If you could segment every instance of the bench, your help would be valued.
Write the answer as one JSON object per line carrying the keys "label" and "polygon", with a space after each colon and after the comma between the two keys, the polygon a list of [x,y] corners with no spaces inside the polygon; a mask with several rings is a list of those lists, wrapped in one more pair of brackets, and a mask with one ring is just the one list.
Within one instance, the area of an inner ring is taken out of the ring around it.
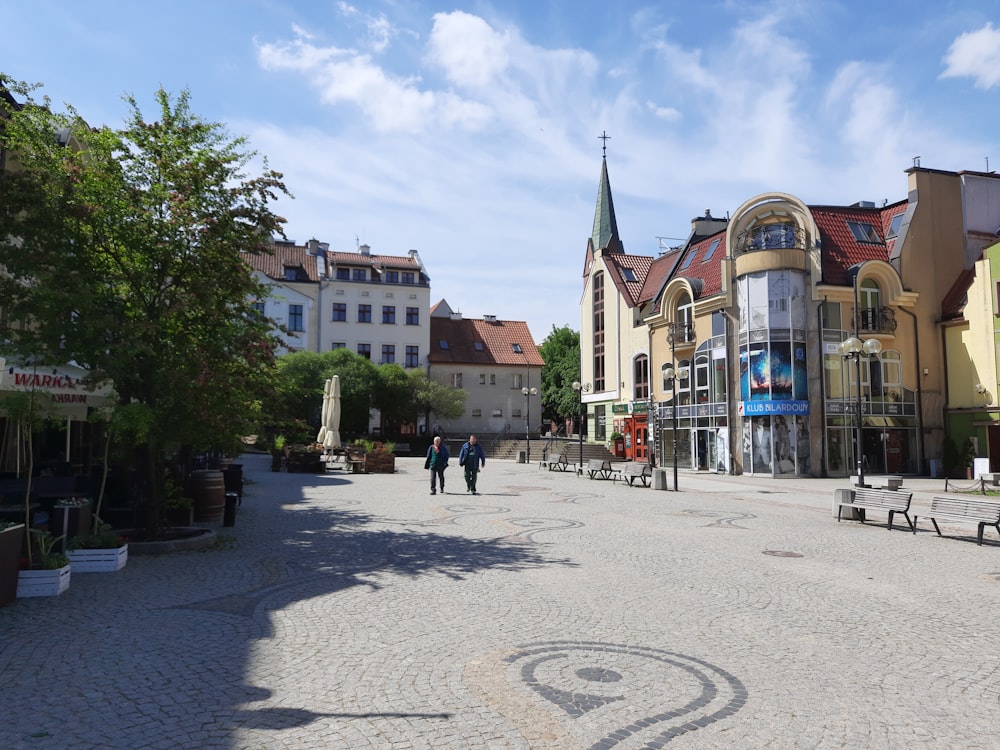
{"label": "bench", "polygon": [[552,454],[546,463],[547,466],[550,471],[556,470],[563,471],[567,471],[570,465],[564,454]]}
{"label": "bench", "polygon": [[411,447],[409,443],[396,443],[393,451],[396,456],[407,456],[411,455]]}
{"label": "bench", "polygon": [[866,487],[858,487],[853,492],[853,499],[838,503],[838,523],[841,519],[841,513],[844,507],[849,507],[858,511],[859,520],[864,523],[866,510],[888,511],[888,528],[891,532],[895,513],[903,513],[911,530],[915,532],[915,526],[909,515],[909,510],[912,494],[899,491]]}
{"label": "bench", "polygon": [[[942,535],[936,519],[978,524],[977,544],[981,545],[985,526],[993,526],[1000,534],[1000,503],[991,501],[968,498],[946,497],[933,497],[930,511],[927,515],[931,520],[938,535]],[[918,517],[914,515],[914,523]]]}
{"label": "bench", "polygon": [[366,473],[366,453],[363,448],[358,448],[350,445],[346,450],[345,455],[345,466],[354,473]]}
{"label": "bench", "polygon": [[623,480],[628,482],[629,486],[634,486],[634,480],[640,479],[643,487],[647,487],[652,475],[652,470],[650,464],[643,462],[632,462],[626,464],[620,476]]}
{"label": "bench", "polygon": [[605,480],[610,479],[614,480],[620,474],[620,470],[613,467],[610,460],[602,459],[589,459],[587,469],[590,479],[600,478]]}

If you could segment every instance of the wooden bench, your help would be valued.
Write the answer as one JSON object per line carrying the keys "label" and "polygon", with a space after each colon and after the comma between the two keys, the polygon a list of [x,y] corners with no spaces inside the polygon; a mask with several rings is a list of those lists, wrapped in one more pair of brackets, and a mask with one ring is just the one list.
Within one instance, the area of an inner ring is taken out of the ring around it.
{"label": "wooden bench", "polygon": [[610,460],[602,459],[589,459],[587,469],[590,479],[600,478],[605,480],[610,479],[614,480],[620,474],[620,470],[613,467]]}
{"label": "wooden bench", "polygon": [[345,457],[345,466],[354,473],[366,473],[366,454],[364,449],[353,446],[349,446],[346,450]]}
{"label": "wooden bench", "polygon": [[628,482],[629,486],[634,486],[634,480],[640,479],[643,487],[647,487],[652,475],[652,470],[650,464],[643,462],[626,463],[620,477]]}
{"label": "wooden bench", "polygon": [[874,488],[858,487],[853,492],[852,500],[838,503],[838,523],[841,519],[841,512],[845,506],[858,510],[859,521],[865,523],[865,510],[888,511],[888,529],[892,530],[894,515],[902,512],[911,530],[915,532],[915,526],[909,515],[909,508],[913,494],[899,491]]}
{"label": "wooden bench", "polygon": [[[942,535],[936,519],[951,521],[974,523],[978,525],[977,543],[981,546],[985,526],[993,526],[1000,534],[1000,503],[991,501],[968,498],[948,497],[936,497],[932,499],[930,511],[927,515],[931,520],[938,535]],[[914,515],[914,523],[918,517]]]}
{"label": "wooden bench", "polygon": [[570,466],[564,454],[552,454],[546,463],[547,466],[550,471],[556,470],[563,471],[567,471]]}

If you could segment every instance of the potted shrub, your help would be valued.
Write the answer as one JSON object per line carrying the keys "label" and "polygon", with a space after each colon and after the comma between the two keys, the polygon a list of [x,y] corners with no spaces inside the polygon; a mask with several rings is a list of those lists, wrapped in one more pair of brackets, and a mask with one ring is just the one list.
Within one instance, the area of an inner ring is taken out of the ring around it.
{"label": "potted shrub", "polygon": [[100,523],[94,533],[75,536],[69,544],[69,548],[66,554],[74,572],[114,572],[124,567],[127,561],[128,546],[109,524]]}
{"label": "potted shrub", "polygon": [[17,591],[20,566],[20,557],[24,536],[25,524],[0,520],[0,606],[4,606],[14,601]]}
{"label": "potted shrub", "polygon": [[275,437],[271,451],[272,461],[271,471],[276,472],[281,470],[285,457],[286,438],[281,434]]}
{"label": "potted shrub", "polygon": [[63,537],[53,537],[50,532],[30,528],[29,533],[34,537],[32,546],[36,548],[38,554],[32,556],[33,563],[19,571],[17,594],[18,598],[46,596],[56,596],[68,589],[70,582],[70,564],[68,558],[55,550],[56,545],[61,541]]}
{"label": "potted shrub", "polygon": [[364,446],[366,454],[366,473],[394,473],[395,467],[395,445],[392,441],[380,442],[376,442],[365,440],[360,442]]}

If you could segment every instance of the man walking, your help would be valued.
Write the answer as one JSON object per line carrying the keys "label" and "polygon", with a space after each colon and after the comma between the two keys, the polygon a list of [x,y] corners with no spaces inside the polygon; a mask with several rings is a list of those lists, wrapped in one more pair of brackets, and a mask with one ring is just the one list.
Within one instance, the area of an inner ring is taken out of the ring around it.
{"label": "man walking", "polygon": [[432,444],[428,449],[425,467],[429,469],[431,473],[431,478],[430,495],[436,495],[436,484],[439,479],[441,493],[444,494],[445,488],[444,472],[447,466],[450,455],[447,446],[443,445],[442,440],[440,436],[436,436]]}
{"label": "man walking", "polygon": [[466,443],[462,446],[459,457],[459,463],[464,469],[464,473],[467,486],[467,491],[475,495],[479,494],[476,489],[477,475],[481,468],[485,466],[485,455],[481,446],[478,444],[476,436],[473,434]]}

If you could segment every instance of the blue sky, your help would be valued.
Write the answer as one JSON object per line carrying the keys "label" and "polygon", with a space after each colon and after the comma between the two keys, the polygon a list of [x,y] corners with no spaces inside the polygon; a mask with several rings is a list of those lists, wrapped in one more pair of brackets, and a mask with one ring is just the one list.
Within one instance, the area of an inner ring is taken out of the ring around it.
{"label": "blue sky", "polygon": [[339,2],[335,0],[172,0],[168,2],[0,0],[4,42],[0,72],[39,84],[54,103],[71,102],[91,124],[121,125],[127,112],[122,96],[132,93],[151,114],[155,89],[190,90],[193,111],[243,136],[282,173],[295,199],[278,204],[289,238],[301,243],[313,236],[347,252],[366,242],[374,253],[400,255],[417,248],[432,278],[432,302],[443,298],[469,318],[489,314],[527,321],[537,342],[561,324],[578,330],[584,251],[592,226],[601,160],[601,133],[606,131],[608,163],[621,237],[629,253],[655,255],[661,243],[678,245],[705,208],[722,217],[761,192],[789,192],[812,204],[895,201],[906,197],[906,170],[918,155],[923,167],[950,170],[1000,168],[1000,3],[977,0],[906,1],[813,0],[661,2],[549,0],[530,2]]}

